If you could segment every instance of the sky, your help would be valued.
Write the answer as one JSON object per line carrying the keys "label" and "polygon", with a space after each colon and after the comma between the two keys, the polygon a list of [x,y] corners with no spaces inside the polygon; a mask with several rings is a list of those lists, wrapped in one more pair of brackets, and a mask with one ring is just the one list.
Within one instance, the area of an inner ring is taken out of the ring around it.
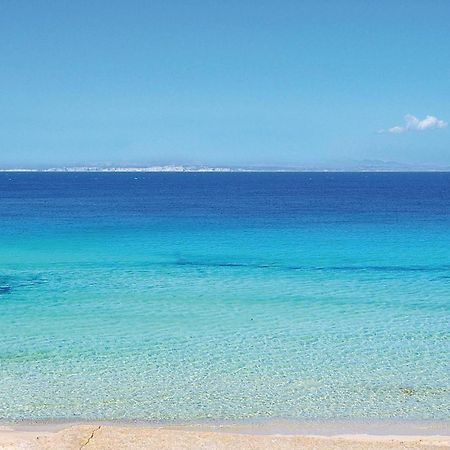
{"label": "sky", "polygon": [[330,165],[363,160],[397,161],[405,164],[450,165],[450,0],[245,1],[73,0],[38,1],[0,0],[0,167],[41,167],[66,165],[193,164],[247,166],[277,166]]}

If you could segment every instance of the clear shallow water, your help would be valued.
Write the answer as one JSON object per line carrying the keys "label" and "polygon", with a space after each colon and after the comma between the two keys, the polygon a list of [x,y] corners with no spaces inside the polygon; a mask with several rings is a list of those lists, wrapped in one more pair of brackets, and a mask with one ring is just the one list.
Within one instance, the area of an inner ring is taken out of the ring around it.
{"label": "clear shallow water", "polygon": [[246,419],[260,417],[303,419],[448,419],[450,398],[450,174],[31,174],[1,173],[0,182],[0,419],[123,419],[158,420]]}

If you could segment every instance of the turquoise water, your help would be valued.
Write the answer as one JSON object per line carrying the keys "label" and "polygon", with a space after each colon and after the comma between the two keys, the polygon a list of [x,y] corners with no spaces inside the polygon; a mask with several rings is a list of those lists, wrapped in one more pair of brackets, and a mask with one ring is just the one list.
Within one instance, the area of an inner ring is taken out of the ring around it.
{"label": "turquoise water", "polygon": [[326,419],[448,419],[450,395],[450,174],[2,174],[0,178],[0,419],[69,419],[214,420],[259,418]]}

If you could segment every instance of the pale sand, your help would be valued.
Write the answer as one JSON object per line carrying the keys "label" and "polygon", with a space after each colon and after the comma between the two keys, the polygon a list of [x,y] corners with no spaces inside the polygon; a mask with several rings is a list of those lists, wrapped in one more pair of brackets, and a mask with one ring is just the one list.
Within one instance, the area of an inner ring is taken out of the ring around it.
{"label": "pale sand", "polygon": [[319,450],[352,449],[382,450],[395,449],[450,449],[450,436],[427,436],[371,435],[356,434],[336,436],[307,436],[287,434],[250,434],[228,427],[221,431],[211,431],[197,430],[190,427],[124,426],[97,424],[69,425],[29,427],[0,426],[0,449],[42,450],[46,449],[67,450],[98,449],[199,450],[254,450],[315,449]]}

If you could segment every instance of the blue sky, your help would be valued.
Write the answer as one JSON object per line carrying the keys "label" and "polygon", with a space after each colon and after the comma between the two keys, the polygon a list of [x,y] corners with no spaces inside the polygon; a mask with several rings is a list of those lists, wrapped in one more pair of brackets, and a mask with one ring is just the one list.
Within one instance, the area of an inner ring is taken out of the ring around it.
{"label": "blue sky", "polygon": [[279,165],[330,164],[336,161],[375,159],[417,164],[450,165],[450,49],[450,2],[446,0],[416,1],[300,1],[81,1],[0,1],[0,166],[37,166],[75,164],[178,163],[220,165]]}

